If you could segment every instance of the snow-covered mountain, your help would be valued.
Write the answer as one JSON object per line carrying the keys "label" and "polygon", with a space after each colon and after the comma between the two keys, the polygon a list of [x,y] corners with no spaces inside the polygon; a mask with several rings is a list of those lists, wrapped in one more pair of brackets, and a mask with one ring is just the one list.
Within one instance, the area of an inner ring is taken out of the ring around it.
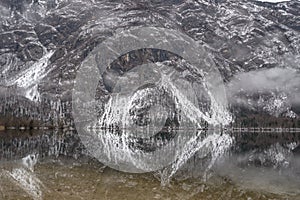
{"label": "snow-covered mountain", "polygon": [[0,109],[1,116],[11,115],[20,117],[24,116],[43,121],[51,121],[56,125],[60,123],[72,124],[71,109],[73,83],[78,69],[85,58],[97,45],[120,30],[143,26],[154,26],[177,30],[191,37],[198,43],[204,46],[220,71],[227,89],[228,98],[232,108],[245,107],[254,111],[265,112],[275,116],[299,117],[300,99],[300,2],[295,0],[278,2],[247,0],[242,1],[230,0],[167,0],[163,1],[127,0],[46,0],[1,0],[0,5],[0,96],[1,100]]}

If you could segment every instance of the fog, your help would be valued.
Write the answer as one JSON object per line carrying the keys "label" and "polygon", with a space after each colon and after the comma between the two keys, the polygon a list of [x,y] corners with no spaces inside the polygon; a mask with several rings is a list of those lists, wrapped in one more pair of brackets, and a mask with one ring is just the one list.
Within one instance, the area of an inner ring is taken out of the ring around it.
{"label": "fog", "polygon": [[[226,86],[228,98],[231,103],[234,104],[238,102],[247,105],[253,104],[253,102],[249,101],[250,95],[256,94],[269,94],[276,99],[277,98],[282,98],[280,99],[285,105],[300,107],[300,74],[299,70],[292,68],[288,68],[274,67],[276,68],[265,69],[247,72],[243,72],[236,75],[232,79]],[[271,103],[267,101],[266,101],[265,103]],[[264,96],[266,99],[266,95]]]}

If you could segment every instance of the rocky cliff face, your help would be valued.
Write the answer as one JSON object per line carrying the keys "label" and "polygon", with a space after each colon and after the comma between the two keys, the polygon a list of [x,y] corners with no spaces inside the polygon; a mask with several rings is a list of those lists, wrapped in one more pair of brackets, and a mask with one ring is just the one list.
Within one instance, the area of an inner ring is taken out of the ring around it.
{"label": "rocky cliff face", "polygon": [[[254,1],[214,0],[197,0],[193,1],[171,0],[162,1],[124,0],[105,1],[107,0],[84,0],[2,0],[0,4],[0,96],[1,100],[0,109],[1,116],[22,116],[36,120],[41,120],[54,125],[62,124],[67,125],[72,125],[72,118],[71,113],[72,101],[71,94],[76,73],[82,62],[95,46],[114,34],[118,30],[141,26],[155,26],[179,30],[191,37],[206,48],[221,73],[228,90],[228,95],[234,112],[238,112],[240,107],[245,107],[251,111],[267,113],[271,115],[297,118],[299,114],[300,80],[299,68],[300,58],[300,2],[296,0],[274,4]],[[283,76],[287,78],[278,81],[273,80]],[[253,77],[261,77],[258,81]]]}

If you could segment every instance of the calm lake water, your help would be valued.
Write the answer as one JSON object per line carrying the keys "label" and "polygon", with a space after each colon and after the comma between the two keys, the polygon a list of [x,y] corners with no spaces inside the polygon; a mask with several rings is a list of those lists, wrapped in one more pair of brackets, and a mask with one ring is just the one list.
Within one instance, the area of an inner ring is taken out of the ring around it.
{"label": "calm lake water", "polygon": [[[7,133],[1,132],[0,191],[0,199],[6,200],[45,199],[64,199],[68,200],[85,199],[91,200],[114,199],[171,199],[186,200],[213,199],[249,199],[300,199],[300,156],[298,148],[299,142],[298,132],[292,136],[287,133],[267,134],[265,140],[273,142],[257,148],[254,138],[259,137],[254,135],[251,141],[254,144],[243,144],[242,134],[236,137],[235,147],[225,154],[209,168],[207,163],[211,163],[211,157],[199,157],[197,153],[189,159],[178,170],[174,176],[166,180],[167,169],[156,172],[137,174],[120,172],[105,166],[95,159],[91,158],[82,146],[75,135],[69,132],[65,133],[52,132],[36,133]],[[262,140],[260,135],[259,140]]]}

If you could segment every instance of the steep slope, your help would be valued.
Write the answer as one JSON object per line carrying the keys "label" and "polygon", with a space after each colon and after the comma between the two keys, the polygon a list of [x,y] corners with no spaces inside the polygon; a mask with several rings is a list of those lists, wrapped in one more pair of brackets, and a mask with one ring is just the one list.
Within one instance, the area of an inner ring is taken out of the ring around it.
{"label": "steep slope", "polygon": [[[76,73],[82,62],[93,48],[119,30],[140,26],[156,26],[179,30],[188,35],[204,46],[216,64],[228,88],[228,94],[234,112],[239,112],[241,106],[256,112],[264,112],[271,115],[295,117],[299,116],[299,87],[296,87],[299,82],[300,44],[300,2],[295,0],[281,3],[273,3],[253,1],[211,0],[184,1],[180,0],[152,1],[134,0],[130,1],[66,0],[31,0],[13,1],[5,0],[0,3],[0,24],[0,84],[3,88],[14,87],[20,88],[13,96],[24,96],[31,102],[33,107],[39,107],[39,112],[36,116],[37,120],[48,120],[52,117],[57,125],[62,120],[67,124],[72,124],[71,109],[71,94]],[[273,70],[275,78],[283,74],[286,76],[287,88],[276,85],[265,90],[257,90],[257,87],[239,88],[241,78],[249,78],[249,83],[253,80],[252,76],[260,76],[269,83],[269,79],[264,76],[265,70],[273,68],[282,70]],[[11,113],[18,113],[17,108],[11,101],[2,100],[1,105],[16,110]],[[1,115],[9,114],[2,108]],[[49,115],[49,109],[54,111]]]}

